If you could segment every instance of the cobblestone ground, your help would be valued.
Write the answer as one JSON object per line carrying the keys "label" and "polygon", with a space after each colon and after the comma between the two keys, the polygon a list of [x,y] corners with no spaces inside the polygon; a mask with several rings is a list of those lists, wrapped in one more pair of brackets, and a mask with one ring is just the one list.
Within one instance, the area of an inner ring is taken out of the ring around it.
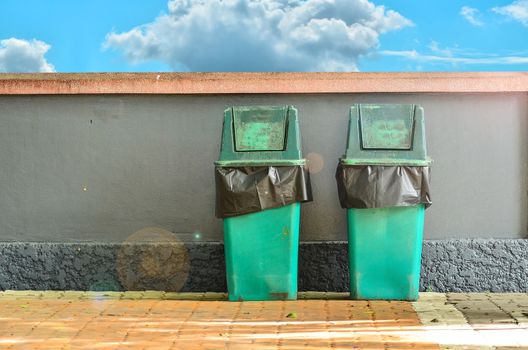
{"label": "cobblestone ground", "polygon": [[8,291],[0,293],[0,349],[328,349],[528,349],[528,294],[452,294],[422,293],[419,302],[357,301],[347,300],[347,294],[329,293],[300,293],[298,301],[252,302],[226,302],[225,295],[216,293],[110,292],[61,292]]}
{"label": "cobblestone ground", "polygon": [[421,293],[419,301],[412,303],[421,320],[426,335],[425,340],[442,344],[441,348],[453,350],[467,349],[486,350],[528,349],[528,294],[518,293],[449,293],[445,294],[435,293]]}

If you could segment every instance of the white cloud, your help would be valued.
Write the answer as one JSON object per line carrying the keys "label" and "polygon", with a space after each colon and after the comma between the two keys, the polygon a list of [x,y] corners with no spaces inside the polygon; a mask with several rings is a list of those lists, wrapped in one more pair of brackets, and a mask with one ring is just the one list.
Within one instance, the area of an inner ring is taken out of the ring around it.
{"label": "white cloud", "polygon": [[10,38],[8,39],[0,40],[0,72],[11,72],[15,73],[22,72],[54,72],[55,70],[53,65],[48,62],[44,56],[50,48],[51,46],[41,41],[33,39],[29,41],[15,38]]}
{"label": "white cloud", "polygon": [[434,41],[431,41],[429,48],[432,52],[438,53],[445,56],[449,56],[449,57],[453,56],[453,50],[449,48],[442,48],[440,47],[438,42]]}
{"label": "white cloud", "polygon": [[480,14],[478,9],[467,6],[463,6],[460,11],[460,15],[466,19],[469,23],[475,26],[482,26],[485,24],[476,17]]}
{"label": "white cloud", "polygon": [[358,57],[378,47],[380,34],[412,25],[411,21],[396,12],[374,4],[366,0],[308,0],[304,1],[286,0],[169,0],[168,5],[169,13],[161,15],[151,22],[122,33],[109,33],[103,47],[121,50],[126,58],[133,63],[155,60],[167,63],[173,70],[209,71],[356,71]]}
{"label": "white cloud", "polygon": [[528,57],[524,56],[492,56],[470,57],[458,57],[429,54],[424,54],[420,53],[415,50],[385,50],[378,52],[381,54],[387,56],[392,56],[405,58],[411,60],[422,62],[437,63],[464,64],[469,65],[485,65],[490,64],[505,65],[524,64],[528,64]]}
{"label": "white cloud", "polygon": [[517,0],[506,6],[499,7],[495,7],[491,10],[502,15],[508,16],[522,23],[523,25],[528,26],[528,0]]}
{"label": "white cloud", "polygon": [[416,50],[384,50],[377,52],[385,56],[400,57],[420,64],[428,64],[432,65],[439,64],[456,66],[461,65],[523,65],[528,64],[528,57],[525,52],[509,52],[503,55],[497,54],[485,54],[477,52],[471,49],[462,49],[455,46],[454,48],[446,47],[442,48],[438,42],[432,41],[429,46],[430,53],[423,53]]}

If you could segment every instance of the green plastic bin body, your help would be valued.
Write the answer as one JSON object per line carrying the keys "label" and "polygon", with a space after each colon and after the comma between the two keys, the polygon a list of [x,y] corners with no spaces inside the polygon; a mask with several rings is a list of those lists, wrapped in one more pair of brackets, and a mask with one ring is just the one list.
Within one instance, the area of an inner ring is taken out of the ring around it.
{"label": "green plastic bin body", "polygon": [[[224,219],[224,243],[229,301],[240,301],[295,300],[297,296],[298,251],[300,218],[300,202],[284,206]],[[263,107],[233,107],[225,111],[220,160],[216,162],[216,166],[275,166],[304,165],[305,161],[301,156],[300,134],[296,109],[291,106],[265,106]]]}
{"label": "green plastic bin body", "polygon": [[[347,209],[349,250],[350,292],[352,299],[412,300],[418,299],[422,247],[425,205],[421,204],[413,206],[357,209]],[[431,161],[426,154],[423,108],[415,105],[377,105],[361,104],[350,107],[349,131],[346,155],[340,160],[344,164],[352,165],[419,166],[429,166]]]}
{"label": "green plastic bin body", "polygon": [[347,209],[348,225],[350,279],[350,292],[353,299],[417,300],[418,299],[424,217],[424,204],[419,206],[364,209]]}
{"label": "green plastic bin body", "polygon": [[298,248],[299,240],[300,203],[296,203],[285,206],[230,218],[224,219],[224,239],[228,290],[230,301],[255,300],[295,300],[297,295]]}

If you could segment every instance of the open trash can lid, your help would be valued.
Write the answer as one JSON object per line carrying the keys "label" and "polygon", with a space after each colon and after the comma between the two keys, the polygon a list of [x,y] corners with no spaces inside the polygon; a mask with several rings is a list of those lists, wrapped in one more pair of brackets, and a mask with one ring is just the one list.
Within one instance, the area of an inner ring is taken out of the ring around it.
{"label": "open trash can lid", "polygon": [[432,162],[426,153],[424,117],[423,107],[411,104],[357,104],[352,106],[350,110],[349,129],[346,152],[340,161],[346,165],[394,165],[427,166]]}

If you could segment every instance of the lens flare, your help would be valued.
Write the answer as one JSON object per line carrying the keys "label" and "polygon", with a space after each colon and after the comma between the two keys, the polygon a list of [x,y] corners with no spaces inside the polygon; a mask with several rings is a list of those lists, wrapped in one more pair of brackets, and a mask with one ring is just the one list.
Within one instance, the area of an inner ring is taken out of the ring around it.
{"label": "lens flare", "polygon": [[306,155],[306,157],[309,170],[311,174],[315,174],[321,171],[324,167],[324,160],[323,158],[320,154],[312,152]]}
{"label": "lens flare", "polygon": [[120,282],[125,290],[153,290],[180,291],[188,278],[190,267],[190,262],[187,249],[183,242],[177,239],[175,234],[162,228],[154,227],[147,227],[136,232],[132,235],[122,244],[117,257],[117,271]]}

